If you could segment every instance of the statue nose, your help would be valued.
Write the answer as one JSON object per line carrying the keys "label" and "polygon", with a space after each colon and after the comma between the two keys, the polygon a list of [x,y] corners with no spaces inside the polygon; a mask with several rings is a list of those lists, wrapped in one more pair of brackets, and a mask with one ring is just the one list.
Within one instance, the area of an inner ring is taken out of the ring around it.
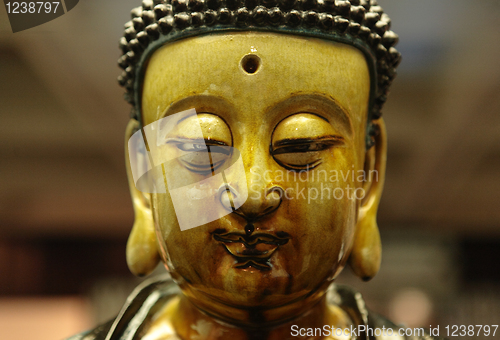
{"label": "statue nose", "polygon": [[[220,200],[225,209],[231,211],[244,218],[249,223],[257,220],[266,215],[273,213],[280,205],[285,191],[279,186],[274,186],[260,192],[250,192],[247,199],[245,202],[238,202],[239,194],[232,186],[227,186],[221,193]],[[235,206],[239,206],[239,208],[234,209]]]}

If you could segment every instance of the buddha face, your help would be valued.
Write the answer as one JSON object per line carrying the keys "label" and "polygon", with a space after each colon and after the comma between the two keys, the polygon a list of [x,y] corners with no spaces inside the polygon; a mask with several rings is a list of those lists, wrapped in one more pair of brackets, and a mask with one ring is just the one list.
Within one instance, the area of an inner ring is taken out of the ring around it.
{"label": "buddha face", "polygon": [[[360,207],[367,198],[366,181],[360,178],[367,170],[365,135],[370,86],[370,76],[365,58],[360,51],[348,45],[316,39],[269,33],[246,32],[209,35],[185,39],[166,45],[154,53],[148,64],[143,84],[142,101],[142,126],[179,112],[194,108],[198,115],[184,120],[175,133],[187,138],[195,125],[201,128],[206,145],[231,147],[239,151],[244,167],[244,174],[227,178],[228,190],[215,193],[211,204],[226,204],[238,200],[245,185],[249,196],[238,209],[220,218],[192,229],[181,231],[170,193],[151,194],[150,203],[163,260],[185,293],[195,299],[207,299],[235,306],[280,306],[298,300],[319,290],[343,268],[350,252]],[[189,177],[192,183],[204,180],[218,164],[208,164],[205,172],[197,170],[196,165],[178,161],[169,176]],[[224,161],[223,152],[212,151],[212,159]],[[180,145],[184,151],[197,149],[196,143]],[[204,213],[198,208],[192,215]]]}

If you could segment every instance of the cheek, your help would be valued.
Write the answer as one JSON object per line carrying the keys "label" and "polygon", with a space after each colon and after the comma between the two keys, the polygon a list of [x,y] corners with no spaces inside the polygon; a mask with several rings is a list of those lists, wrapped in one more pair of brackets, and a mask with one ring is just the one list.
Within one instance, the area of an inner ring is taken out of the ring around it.
{"label": "cheek", "polygon": [[[164,176],[168,185],[169,192],[163,205],[164,209],[160,213],[176,217],[176,221],[169,221],[170,223],[175,222],[183,232],[193,228],[197,228],[220,218],[228,214],[228,211],[223,207],[218,198],[222,188],[225,188],[225,184],[221,175],[200,174],[189,170],[177,159],[164,166]],[[205,154],[196,156],[187,154],[193,160],[198,159],[204,161],[205,156],[208,160],[208,155]],[[184,161],[188,157],[183,157]]]}
{"label": "cheek", "polygon": [[173,231],[179,228],[178,225],[174,207],[171,198],[168,193],[166,194],[152,194],[152,198],[153,218],[154,218],[157,235],[158,238],[162,240],[166,240]]}
{"label": "cheek", "polygon": [[197,282],[201,276],[206,277],[210,277],[210,265],[214,260],[214,256],[219,250],[216,243],[212,242],[211,235],[208,231],[209,228],[213,228],[213,223],[195,228],[182,231],[180,228],[172,200],[169,193],[165,194],[155,194],[152,200],[157,237],[161,249],[162,259],[167,266],[172,276],[178,279],[182,277],[188,281],[193,282]]}
{"label": "cheek", "polygon": [[152,202],[153,206],[154,218],[157,237],[161,250],[163,262],[167,264],[170,271],[176,271],[177,269],[185,267],[185,263],[195,263],[199,262],[193,258],[199,253],[192,251],[192,248],[197,248],[198,243],[200,243],[200,233],[197,228],[185,231],[181,231],[170,194],[166,194],[155,194]]}
{"label": "cheek", "polygon": [[288,196],[281,212],[289,219],[294,237],[291,241],[291,247],[283,257],[291,263],[290,271],[304,286],[325,278],[335,276],[344,266],[350,251],[355,230],[359,201],[356,190],[362,185],[357,182],[356,172],[359,165],[355,162],[353,153],[345,149],[332,151],[332,157],[327,157],[319,167],[311,171],[289,176],[288,180],[282,182]]}
{"label": "cheek", "polygon": [[174,209],[169,194],[152,194],[151,199],[152,209],[156,235],[162,260],[171,270],[172,266],[169,262],[171,257],[169,253],[169,249],[166,245],[166,241],[174,230],[178,229],[178,225]]}
{"label": "cheek", "polygon": [[[340,184],[324,182],[297,184],[292,193],[296,194],[293,200],[288,201],[290,216],[294,222],[294,233],[303,245],[311,248],[316,247],[334,250],[343,243],[349,243],[353,233],[355,225],[358,205],[355,196],[355,191],[351,184]],[[306,197],[300,197],[302,193]]]}
{"label": "cheek", "polygon": [[293,235],[288,246],[283,248],[281,263],[287,263],[287,272],[293,276],[297,285],[296,290],[305,289],[312,289],[321,282],[336,275],[343,268],[350,250],[354,233],[357,210],[357,203],[355,199],[351,199],[352,189],[347,196],[347,183],[319,180],[310,176],[308,180],[303,182],[299,180],[293,183],[287,183],[289,198],[283,206],[281,213],[287,216],[291,230],[286,230]]}

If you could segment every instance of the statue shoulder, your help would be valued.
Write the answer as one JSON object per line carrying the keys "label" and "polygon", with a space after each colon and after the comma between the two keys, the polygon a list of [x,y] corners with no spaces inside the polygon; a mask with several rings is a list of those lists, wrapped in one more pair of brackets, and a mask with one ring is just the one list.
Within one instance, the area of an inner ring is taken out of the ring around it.
{"label": "statue shoulder", "polygon": [[[135,289],[129,297],[122,309],[116,318],[89,331],[74,336],[66,340],[120,340],[124,334],[130,335],[136,334],[141,331],[143,325],[148,324],[152,315],[151,311],[159,304],[163,304],[180,292],[177,286],[170,277],[166,276],[146,281]],[[361,294],[351,287],[332,284],[327,293],[327,302],[338,306],[344,310],[354,323],[356,331],[362,329],[364,333],[368,333],[366,339],[373,340],[391,339],[398,340],[439,340],[444,338],[434,337],[425,332],[415,336],[399,336],[401,327],[382,316],[369,310],[366,306]],[[387,330],[391,329],[393,335],[388,337],[378,333],[383,329]]]}
{"label": "statue shoulder", "polygon": [[107,339],[111,340],[120,339],[123,334],[135,334],[141,330],[143,325],[148,324],[152,315],[150,312],[154,307],[165,303],[179,293],[179,288],[168,275],[159,277],[150,279],[145,281],[136,288],[130,295],[116,318],[109,321],[91,330],[76,335],[66,340],[102,340]]}
{"label": "statue shoulder", "polygon": [[406,336],[403,327],[392,322],[383,316],[371,311],[366,307],[365,302],[360,293],[351,287],[342,285],[332,284],[327,293],[327,299],[329,303],[335,304],[342,308],[349,316],[356,326],[356,330],[363,330],[367,336],[366,338],[372,340],[392,339],[397,340],[443,340],[446,338],[431,336],[424,328],[418,329],[422,332],[418,335]]}
{"label": "statue shoulder", "polygon": [[106,337],[112,325],[114,320],[111,320],[93,329],[73,336],[67,339],[68,340],[104,340]]}

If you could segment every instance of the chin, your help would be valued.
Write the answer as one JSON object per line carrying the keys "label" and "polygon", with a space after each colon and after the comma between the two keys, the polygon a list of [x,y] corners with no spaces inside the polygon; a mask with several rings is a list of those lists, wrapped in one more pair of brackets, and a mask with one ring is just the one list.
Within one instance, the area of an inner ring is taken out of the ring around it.
{"label": "chin", "polygon": [[249,264],[242,268],[231,254],[227,253],[227,255],[218,259],[217,269],[208,277],[202,277],[188,285],[187,294],[193,294],[214,300],[229,306],[254,308],[265,305],[267,309],[285,305],[298,300],[304,299],[323,285],[328,280],[328,276],[332,273],[324,273],[320,276],[301,275],[295,276],[284,269],[288,267],[293,267],[293,260],[281,257],[279,253],[274,254],[269,261],[269,268],[264,269],[258,265]]}

